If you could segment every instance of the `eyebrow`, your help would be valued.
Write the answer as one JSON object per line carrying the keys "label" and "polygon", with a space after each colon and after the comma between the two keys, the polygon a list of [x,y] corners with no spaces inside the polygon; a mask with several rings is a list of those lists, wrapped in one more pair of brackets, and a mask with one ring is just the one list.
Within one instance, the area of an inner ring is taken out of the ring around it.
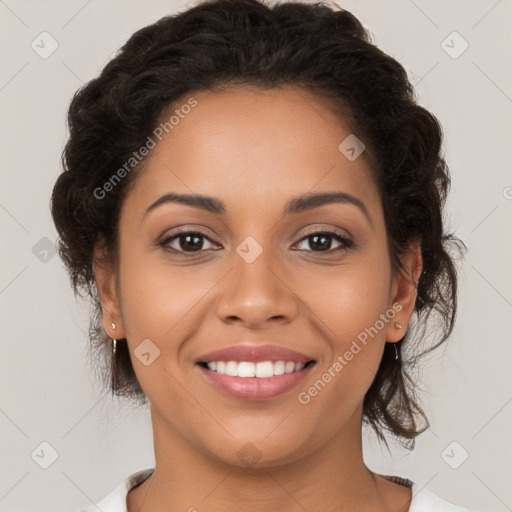
{"label": "eyebrow", "polygon": [[[293,215],[325,205],[334,203],[349,204],[353,205],[360,209],[371,225],[372,222],[367,209],[361,200],[349,194],[342,192],[324,192],[322,193],[310,193],[298,196],[291,199],[287,202],[283,211],[283,215]],[[209,196],[193,194],[189,194],[167,193],[159,198],[148,207],[144,213],[144,217],[150,212],[161,205],[169,203],[177,203],[200,209],[216,214],[222,215],[226,213],[226,205],[219,199]]]}

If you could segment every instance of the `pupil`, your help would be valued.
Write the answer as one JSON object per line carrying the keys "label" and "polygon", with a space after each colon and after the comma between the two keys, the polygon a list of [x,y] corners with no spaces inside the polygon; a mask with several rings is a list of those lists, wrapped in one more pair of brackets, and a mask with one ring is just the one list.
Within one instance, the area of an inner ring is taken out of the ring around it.
{"label": "pupil", "polygon": [[[183,249],[190,249],[193,251],[198,250],[202,248],[202,239],[200,236],[194,235],[183,235],[180,237],[181,241],[181,245]],[[190,240],[194,240],[194,242],[190,242]],[[183,243],[184,239],[185,240],[187,241]]]}
{"label": "pupil", "polygon": [[[326,235],[322,234],[320,235],[316,234],[310,236],[310,239],[315,240],[312,244],[313,247],[316,243],[318,248],[325,249],[329,249],[331,245],[330,240],[330,235]],[[317,245],[318,240],[322,240],[324,242],[318,244]]]}

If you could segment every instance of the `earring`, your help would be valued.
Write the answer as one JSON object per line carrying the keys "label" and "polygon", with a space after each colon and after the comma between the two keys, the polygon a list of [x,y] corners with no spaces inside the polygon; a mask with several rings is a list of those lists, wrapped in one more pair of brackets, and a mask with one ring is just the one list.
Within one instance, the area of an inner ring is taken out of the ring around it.
{"label": "earring", "polygon": [[[117,339],[112,339],[112,346],[113,356],[115,356],[116,352]],[[116,325],[113,321],[111,324],[113,330],[117,329],[116,328]]]}
{"label": "earring", "polygon": [[[395,321],[394,323],[394,327],[399,330],[400,329],[402,328],[402,325],[398,322]],[[395,350],[395,360],[398,360],[399,357],[397,348],[396,343],[394,344]]]}

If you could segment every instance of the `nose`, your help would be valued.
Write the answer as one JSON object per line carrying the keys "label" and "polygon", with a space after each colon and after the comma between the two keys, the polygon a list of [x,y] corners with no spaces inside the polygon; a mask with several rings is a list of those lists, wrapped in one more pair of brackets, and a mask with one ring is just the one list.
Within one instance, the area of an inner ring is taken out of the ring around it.
{"label": "nose", "polygon": [[278,263],[277,257],[269,250],[263,250],[259,256],[252,262],[248,262],[238,254],[234,254],[232,267],[219,290],[220,296],[217,305],[218,316],[225,322],[242,324],[251,329],[261,329],[269,326],[269,322],[289,323],[297,316],[299,308],[298,298],[294,292],[289,272],[284,271],[284,265]]}

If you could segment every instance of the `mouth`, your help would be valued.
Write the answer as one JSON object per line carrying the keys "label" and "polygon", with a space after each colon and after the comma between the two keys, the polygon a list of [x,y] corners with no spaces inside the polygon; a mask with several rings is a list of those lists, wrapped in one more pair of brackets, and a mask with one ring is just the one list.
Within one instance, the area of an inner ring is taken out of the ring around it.
{"label": "mouth", "polygon": [[268,378],[285,374],[294,373],[312,365],[317,361],[310,360],[305,363],[301,363],[292,361],[263,361],[259,362],[241,361],[221,361],[199,362],[197,364],[208,370],[224,375],[243,378]]}
{"label": "mouth", "polygon": [[244,361],[205,361],[197,362],[196,366],[209,383],[224,394],[234,398],[252,401],[262,401],[271,399],[281,395],[297,386],[307,375],[316,364],[315,359],[304,362],[284,361],[262,361],[258,362]]}

